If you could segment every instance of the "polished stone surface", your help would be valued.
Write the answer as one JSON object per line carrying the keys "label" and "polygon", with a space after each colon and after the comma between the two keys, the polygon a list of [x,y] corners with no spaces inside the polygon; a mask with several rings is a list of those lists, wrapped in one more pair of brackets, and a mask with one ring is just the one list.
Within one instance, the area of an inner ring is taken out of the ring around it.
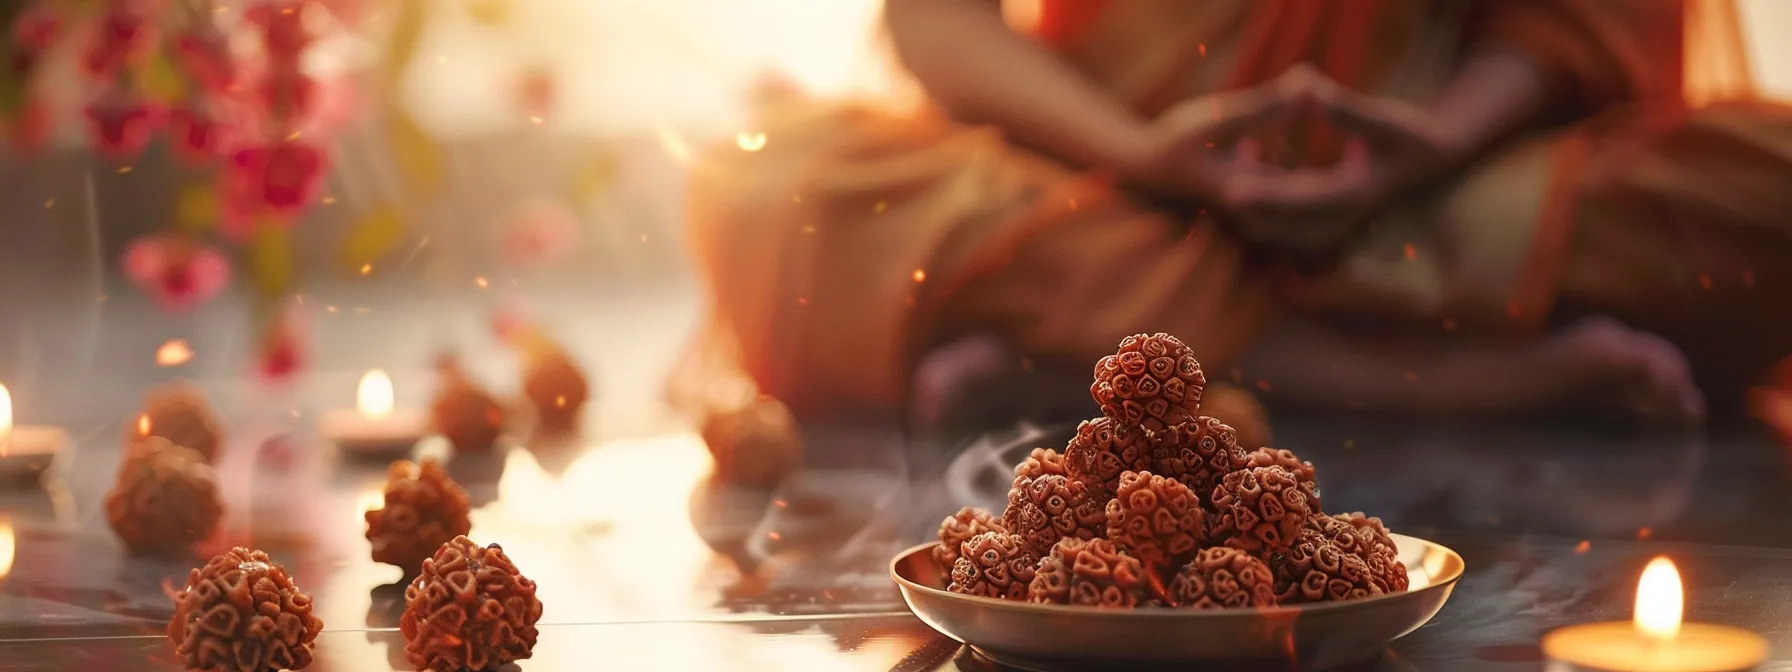
{"label": "polished stone surface", "polygon": [[[911,618],[890,584],[884,566],[894,551],[925,539],[940,518],[964,503],[998,503],[1015,454],[1034,445],[1061,445],[1065,424],[923,439],[889,426],[809,424],[805,473],[780,492],[759,492],[712,483],[702,441],[658,402],[658,382],[695,310],[685,291],[610,291],[604,308],[552,312],[554,329],[593,371],[598,395],[580,435],[560,442],[517,440],[495,458],[455,458],[449,466],[475,498],[473,538],[502,545],[543,590],[541,647],[522,670],[997,670]],[[227,301],[194,317],[168,318],[126,301],[108,302],[97,317],[66,311],[4,331],[58,353],[21,378],[15,357],[5,372],[24,421],[62,423],[78,440],[54,487],[14,486],[0,494],[0,532],[10,531],[14,552],[0,587],[0,670],[176,669],[159,634],[171,612],[163,584],[182,580],[196,558],[136,558],[123,553],[97,508],[116,467],[118,444],[144,387],[171,377],[193,377],[219,402],[232,440],[220,467],[231,515],[225,542],[263,546],[293,571],[326,622],[316,670],[398,670],[399,570],[370,562],[359,514],[376,499],[383,465],[339,460],[315,437],[311,422],[321,411],[349,405],[359,372],[377,366],[393,371],[401,406],[425,403],[432,383],[426,364],[437,347],[458,349],[476,374],[507,395],[515,389],[514,357],[494,342],[485,324],[493,299],[480,295],[406,298],[319,289],[322,305],[313,312],[313,373],[282,390],[237,375],[253,355],[245,314]],[[1565,623],[1628,617],[1637,572],[1652,555],[1666,553],[1678,561],[1688,584],[1690,618],[1752,627],[1768,635],[1781,666],[1792,663],[1792,526],[1783,522],[1792,494],[1787,450],[1748,430],[1727,430],[1711,437],[1677,431],[1502,424],[1448,426],[1286,416],[1277,421],[1278,442],[1317,463],[1329,510],[1365,510],[1405,533],[1441,542],[1464,554],[1469,573],[1436,619],[1360,670],[1537,670],[1539,633]],[[154,347],[173,337],[188,338],[199,357],[179,370],[154,366]],[[566,295],[541,294],[539,305],[574,305]],[[437,440],[423,454],[444,454]]]}

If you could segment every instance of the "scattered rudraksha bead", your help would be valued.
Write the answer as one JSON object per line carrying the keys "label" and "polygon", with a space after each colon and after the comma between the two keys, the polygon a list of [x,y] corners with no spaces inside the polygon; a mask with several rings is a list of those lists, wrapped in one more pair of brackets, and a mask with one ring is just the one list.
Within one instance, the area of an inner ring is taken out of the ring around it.
{"label": "scattered rudraksha bead", "polygon": [[1206,536],[1201,505],[1195,493],[1178,481],[1146,472],[1127,472],[1122,476],[1117,496],[1106,504],[1106,537],[1150,569],[1157,570],[1176,566],[1198,552]]}
{"label": "scattered rudraksha bead", "polygon": [[1294,452],[1284,449],[1262,448],[1248,453],[1245,466],[1249,467],[1278,466],[1288,471],[1301,485],[1308,495],[1310,507],[1313,513],[1320,513],[1322,509],[1319,486],[1316,477],[1316,470],[1312,463],[1301,459]]}
{"label": "scattered rudraksha bead", "polygon": [[408,576],[414,576],[421,568],[422,563],[444,544],[470,531],[470,505],[467,493],[452,480],[440,464],[434,460],[426,460],[420,465],[407,461],[394,462],[390,467],[383,495],[383,507],[365,511],[366,537],[370,541],[373,561],[397,566]]}
{"label": "scattered rudraksha bead", "polygon": [[718,481],[733,485],[772,490],[801,469],[804,451],[803,441],[796,421],[784,404],[769,396],[762,396],[740,407],[712,412],[703,422],[700,433],[715,463],[715,476]]}
{"label": "scattered rudraksha bead", "polygon": [[580,413],[590,394],[588,380],[581,366],[559,345],[544,339],[530,345],[527,349],[523,375],[523,393],[536,411],[537,422],[542,431],[549,434],[562,434],[576,428]]}
{"label": "scattered rudraksha bead", "polygon": [[194,544],[210,537],[217,529],[224,513],[214,471],[198,452],[177,446],[160,437],[150,437],[131,444],[127,449],[112,489],[105,498],[104,505],[108,522],[124,544],[133,552],[147,554],[181,554],[190,552]]}
{"label": "scattered rudraksha bead", "polygon": [[1015,479],[1028,478],[1047,475],[1068,475],[1064,461],[1064,456],[1056,451],[1051,449],[1042,447],[1033,449],[1023,461],[1015,467],[1014,473]]}
{"label": "scattered rudraksha bead", "polygon": [[1219,513],[1210,522],[1209,539],[1264,557],[1286,551],[1297,538],[1302,525],[1313,510],[1305,490],[1293,474],[1279,466],[1251,467],[1227,474],[1213,496],[1214,509]]}
{"label": "scattered rudraksha bead", "polygon": [[441,546],[405,590],[406,607],[400,619],[400,630],[406,641],[405,651],[410,664],[433,672],[491,671],[530,656],[539,634],[536,625],[543,611],[535,583],[522,575],[497,544],[482,547],[462,535]]}
{"label": "scattered rudraksha bead", "polygon": [[1127,430],[1111,419],[1105,417],[1079,423],[1075,437],[1070,440],[1064,452],[1064,465],[1066,474],[1102,496],[1110,498],[1117,488],[1120,476],[1124,471],[1144,471],[1152,468],[1149,446],[1143,431]]}
{"label": "scattered rudraksha bead", "polygon": [[1150,595],[1146,570],[1140,562],[1104,539],[1087,540],[1069,538],[1059,541],[1040,562],[1028,591],[1029,602],[1067,604],[1108,608],[1133,608],[1141,605]]}
{"label": "scattered rudraksha bead", "polygon": [[1260,607],[1277,605],[1271,570],[1262,560],[1240,550],[1224,547],[1211,547],[1201,551],[1177,572],[1170,583],[1169,592],[1177,607],[1204,609]]}
{"label": "scattered rudraksha bead", "polygon": [[1213,417],[1202,416],[1185,423],[1174,425],[1153,435],[1150,442],[1152,470],[1160,475],[1176,479],[1201,496],[1211,511],[1211,494],[1227,474],[1247,466],[1247,453],[1238,443],[1233,428]]}
{"label": "scattered rudraksha bead", "polygon": [[324,623],[313,614],[312,598],[298,587],[283,567],[275,563],[262,551],[239,547],[213,557],[204,567],[191,570],[184,589],[175,596],[175,611],[166,631],[178,659],[187,669],[217,672],[269,672],[305,669],[313,660],[312,646]]}
{"label": "scattered rudraksha bead", "polygon": [[986,532],[1007,532],[1001,522],[986,510],[973,507],[964,507],[955,514],[944,519],[938,531],[939,544],[933,549],[933,556],[940,567],[949,572],[960,555],[961,545],[973,537]]}
{"label": "scattered rudraksha bead", "polygon": [[1128,428],[1140,428],[1154,432],[1196,417],[1206,382],[1204,373],[1192,350],[1173,336],[1160,333],[1152,335],[1140,334],[1127,337],[1121,341],[1116,353],[1102,358],[1095,367],[1091,394],[1100,407],[1103,414]]}
{"label": "scattered rudraksha bead", "polygon": [[491,450],[502,433],[506,415],[504,409],[493,396],[463,375],[446,375],[431,407],[431,420],[436,431],[446,438],[457,452],[482,452]]}
{"label": "scattered rudraksha bead", "polygon": [[176,445],[198,452],[207,464],[215,461],[223,445],[223,431],[207,398],[195,385],[183,382],[173,382],[150,390],[143,399],[141,415],[131,427],[127,442],[147,437],[162,437]]}
{"label": "scattered rudraksha bead", "polygon": [[1218,418],[1235,430],[1238,444],[1245,451],[1252,451],[1272,443],[1273,433],[1271,421],[1267,410],[1254,394],[1243,388],[1232,384],[1215,383],[1207,387],[1200,405],[1200,415]]}
{"label": "scattered rudraksha bead", "polygon": [[1100,537],[1105,534],[1107,522],[1104,499],[1093,495],[1082,483],[1060,475],[1047,475],[1034,478],[1017,478],[1012,485],[1002,520],[1002,526],[1011,533],[1022,537],[1035,555],[1042,555],[1062,538],[1071,537],[1087,539]]}
{"label": "scattered rudraksha bead", "polygon": [[961,555],[952,566],[948,590],[955,593],[1014,600],[1026,600],[1028,593],[1028,587],[1034,576],[1037,556],[1019,536],[993,531],[979,534],[963,543]]}

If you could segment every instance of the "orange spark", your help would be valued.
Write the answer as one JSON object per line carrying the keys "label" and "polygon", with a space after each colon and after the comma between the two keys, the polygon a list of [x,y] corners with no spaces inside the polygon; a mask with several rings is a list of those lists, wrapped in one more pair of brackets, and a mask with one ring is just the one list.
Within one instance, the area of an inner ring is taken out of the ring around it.
{"label": "orange spark", "polygon": [[913,280],[918,283],[924,282],[927,276],[924,270],[917,268],[912,274]]}

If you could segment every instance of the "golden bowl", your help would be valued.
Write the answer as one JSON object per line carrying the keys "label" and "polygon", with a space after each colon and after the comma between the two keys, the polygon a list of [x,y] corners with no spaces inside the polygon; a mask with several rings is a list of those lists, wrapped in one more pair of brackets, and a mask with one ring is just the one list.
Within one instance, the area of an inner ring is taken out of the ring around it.
{"label": "golden bowl", "polygon": [[1391,534],[1411,580],[1408,591],[1348,601],[1253,609],[1204,610],[1149,608],[1113,610],[1079,606],[1035,604],[956,594],[945,590],[945,571],[933,560],[933,542],[911,548],[894,557],[889,570],[914,614],[933,629],[968,646],[995,662],[1030,670],[1081,670],[1114,667],[1129,669],[1207,664],[1248,664],[1296,660],[1304,666],[1321,667],[1362,661],[1376,656],[1386,644],[1419,628],[1440,610],[1464,571],[1464,560],[1453,550],[1427,540]]}

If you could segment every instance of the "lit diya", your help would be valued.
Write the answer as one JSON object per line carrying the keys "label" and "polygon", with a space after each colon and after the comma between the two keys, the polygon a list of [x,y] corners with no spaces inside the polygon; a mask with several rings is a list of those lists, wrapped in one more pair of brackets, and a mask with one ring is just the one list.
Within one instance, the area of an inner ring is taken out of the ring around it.
{"label": "lit diya", "polygon": [[40,475],[50,467],[68,444],[67,431],[59,427],[39,425],[14,425],[12,399],[9,391],[4,385],[0,385],[0,479],[15,479]]}
{"label": "lit diya", "polygon": [[1574,672],[1585,670],[1608,672],[1728,672],[1753,669],[1764,661],[1769,650],[1765,638],[1751,631],[1728,626],[1683,622],[1684,592],[1676,566],[1667,557],[1657,557],[1646,567],[1639,582],[1632,622],[1606,622],[1569,626],[1548,633],[1541,641],[1549,672]]}
{"label": "lit diya", "polygon": [[421,411],[395,408],[393,383],[383,370],[375,369],[367,372],[361,379],[357,389],[355,409],[327,412],[322,420],[320,432],[325,439],[334,443],[346,454],[365,459],[398,459],[408,456],[413,448],[427,432],[427,419]]}

